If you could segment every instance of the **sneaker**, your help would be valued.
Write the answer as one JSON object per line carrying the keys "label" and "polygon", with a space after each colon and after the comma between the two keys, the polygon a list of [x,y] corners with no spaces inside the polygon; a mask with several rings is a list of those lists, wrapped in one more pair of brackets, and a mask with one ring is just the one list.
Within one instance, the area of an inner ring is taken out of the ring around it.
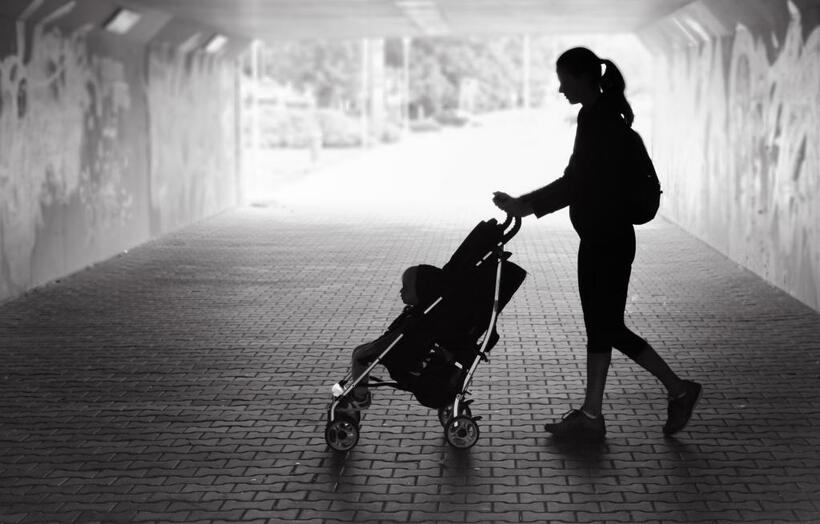
{"label": "sneaker", "polygon": [[698,383],[691,381],[684,381],[684,392],[674,397],[670,395],[668,406],[668,419],[663,429],[664,434],[668,436],[678,432],[684,428],[690,420],[692,413],[702,394],[702,386]]}
{"label": "sneaker", "polygon": [[361,411],[370,407],[372,400],[372,393],[368,390],[362,397],[355,389],[351,394],[344,398],[337,409],[348,412],[357,411]]}
{"label": "sneaker", "polygon": [[553,438],[573,438],[587,440],[600,440],[605,437],[606,431],[604,419],[603,415],[600,415],[593,420],[580,410],[574,409],[565,414],[560,422],[551,424],[545,424],[545,430],[553,434]]}

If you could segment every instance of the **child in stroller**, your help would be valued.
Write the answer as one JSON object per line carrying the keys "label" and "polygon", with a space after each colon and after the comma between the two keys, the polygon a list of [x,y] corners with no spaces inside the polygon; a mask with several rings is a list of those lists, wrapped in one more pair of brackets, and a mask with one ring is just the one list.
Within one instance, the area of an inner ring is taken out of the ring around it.
{"label": "child in stroller", "polygon": [[[382,337],[354,349],[351,372],[332,388],[333,397],[328,407],[328,421],[325,428],[325,441],[335,451],[348,451],[358,443],[362,411],[371,401],[369,388],[387,386],[411,392],[421,405],[436,409],[448,443],[461,449],[471,447],[478,439],[478,417],[472,417],[467,389],[480,362],[488,360],[487,355],[500,338],[496,330],[497,317],[523,282],[527,272],[508,260],[512,253],[504,251],[504,245],[519,231],[521,220],[508,215],[503,225],[492,219],[478,224],[441,269],[425,265],[411,267],[403,276],[402,298],[409,305]],[[386,367],[394,383],[368,376],[378,363]]]}
{"label": "child in stroller", "polygon": [[[430,303],[444,291],[443,272],[440,268],[430,265],[422,264],[407,268],[402,275],[401,299],[406,305],[400,316],[391,323],[385,333],[373,341],[360,345],[353,350],[351,368],[351,380],[355,381],[364,374],[369,365],[384,351],[395,337],[412,324],[416,324],[423,314],[421,306]],[[346,412],[359,411],[370,406],[372,399],[368,383],[368,377],[364,376],[351,393],[337,409]],[[428,335],[423,328],[416,332],[416,336],[422,338]]]}

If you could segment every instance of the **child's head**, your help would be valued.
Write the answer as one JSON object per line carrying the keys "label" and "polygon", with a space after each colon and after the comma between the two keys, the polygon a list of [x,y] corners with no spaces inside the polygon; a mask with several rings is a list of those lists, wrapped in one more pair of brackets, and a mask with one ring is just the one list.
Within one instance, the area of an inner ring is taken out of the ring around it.
{"label": "child's head", "polygon": [[434,266],[422,264],[422,265],[413,266],[406,269],[402,276],[402,286],[400,295],[404,303],[415,306],[426,303],[437,297],[441,293],[443,286],[443,273],[441,269]]}

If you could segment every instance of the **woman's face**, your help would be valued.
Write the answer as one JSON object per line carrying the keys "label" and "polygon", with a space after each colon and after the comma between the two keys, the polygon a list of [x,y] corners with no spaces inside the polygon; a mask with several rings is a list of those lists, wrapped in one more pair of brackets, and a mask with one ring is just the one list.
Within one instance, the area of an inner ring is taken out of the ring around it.
{"label": "woman's face", "polygon": [[575,76],[570,73],[559,68],[557,70],[557,74],[559,81],[559,92],[563,94],[570,104],[576,104],[581,102],[582,94],[590,89],[589,83],[585,77],[581,76]]}

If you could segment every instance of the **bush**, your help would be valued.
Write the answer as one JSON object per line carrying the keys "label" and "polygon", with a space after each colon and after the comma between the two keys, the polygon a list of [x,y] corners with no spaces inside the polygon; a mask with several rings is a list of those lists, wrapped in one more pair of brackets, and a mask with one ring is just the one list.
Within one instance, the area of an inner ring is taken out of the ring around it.
{"label": "bush", "polygon": [[[324,147],[357,147],[361,145],[361,121],[359,117],[351,117],[339,111],[325,109],[318,112],[319,125],[322,131],[322,143]],[[381,143],[394,143],[401,139],[401,127],[397,124],[386,121],[379,124],[374,124],[368,129],[370,138]]]}
{"label": "bush", "polygon": [[260,111],[260,136],[261,146],[267,148],[305,148],[310,146],[312,141],[320,130],[311,111],[276,108],[265,108]]}
{"label": "bush", "polygon": [[441,125],[436,120],[432,119],[420,119],[416,120],[412,120],[410,123],[410,130],[414,132],[432,132],[441,130]]}
{"label": "bush", "polygon": [[468,116],[453,109],[450,109],[441,111],[436,117],[436,121],[443,125],[459,127],[462,127],[469,123],[470,120]]}
{"label": "bush", "polygon": [[381,143],[394,143],[399,141],[402,136],[402,130],[401,126],[392,122],[385,121],[371,129],[371,136],[377,141]]}
{"label": "bush", "polygon": [[339,111],[327,109],[323,109],[318,111],[317,115],[318,119],[318,124],[321,134],[323,147],[356,147],[361,145],[361,131],[360,122],[357,118],[351,117]]}
{"label": "bush", "polygon": [[[262,148],[309,148],[320,142],[322,147],[333,148],[361,147],[361,122],[359,117],[352,117],[340,111],[329,109],[310,110],[287,108],[263,108],[260,112],[260,140]],[[384,122],[369,129],[370,137],[378,142],[391,143],[398,141],[401,137],[401,128],[394,123]]]}

